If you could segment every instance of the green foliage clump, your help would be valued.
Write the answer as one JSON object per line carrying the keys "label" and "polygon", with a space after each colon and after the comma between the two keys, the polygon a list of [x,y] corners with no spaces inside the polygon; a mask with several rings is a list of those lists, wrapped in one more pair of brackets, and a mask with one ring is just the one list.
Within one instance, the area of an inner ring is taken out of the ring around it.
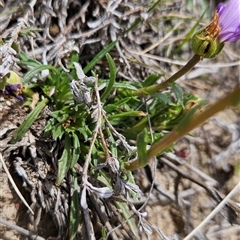
{"label": "green foliage clump", "polygon": [[[20,140],[47,104],[51,112],[44,132],[45,136],[51,137],[62,145],[61,152],[59,152],[58,169],[56,180],[56,185],[60,186],[66,176],[71,176],[73,191],[71,198],[69,219],[71,223],[70,231],[70,239],[74,239],[77,232],[79,220],[79,197],[82,208],[87,208],[86,191],[91,192],[102,198],[108,198],[114,195],[120,197],[121,201],[112,201],[121,210],[124,217],[128,222],[130,229],[137,235],[137,228],[133,219],[129,219],[132,214],[126,202],[126,191],[132,199],[137,199],[139,191],[131,171],[127,171],[125,167],[131,159],[137,159],[139,168],[145,166],[149,160],[148,147],[162,140],[166,134],[180,126],[184,126],[202,106],[201,100],[193,94],[185,94],[179,85],[174,83],[169,84],[170,89],[164,93],[155,91],[144,98],[133,93],[153,85],[161,78],[161,74],[153,74],[147,77],[143,83],[130,82],[120,79],[116,80],[117,70],[114,61],[108,53],[117,42],[111,44],[103,50],[82,70],[78,62],[78,55],[73,51],[68,64],[68,72],[61,68],[57,68],[50,65],[44,65],[35,60],[29,58],[24,54],[20,53],[20,65],[30,68],[23,78],[24,86],[32,91],[37,91],[42,99],[27,117],[25,121],[13,135],[12,143]],[[95,72],[92,78],[85,75],[105,55],[107,60],[110,74],[107,79],[99,79]],[[174,143],[174,138],[170,146],[165,147],[164,151],[171,151]],[[82,184],[82,193],[80,194],[78,184]],[[76,165],[80,166],[83,171],[76,170]],[[44,77],[40,76],[44,71],[48,74]],[[79,178],[78,174],[82,176],[82,182]],[[38,78],[34,83],[32,78]],[[94,181],[97,187],[93,186]]]}

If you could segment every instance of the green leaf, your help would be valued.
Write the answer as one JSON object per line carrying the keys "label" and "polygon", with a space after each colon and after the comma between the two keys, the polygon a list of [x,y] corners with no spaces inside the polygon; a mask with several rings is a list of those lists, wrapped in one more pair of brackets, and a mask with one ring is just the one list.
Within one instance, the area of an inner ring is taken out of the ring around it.
{"label": "green leaf", "polygon": [[123,202],[116,202],[115,200],[115,203],[119,209],[121,209],[122,214],[126,220],[127,222],[127,223],[134,234],[136,237],[137,235],[137,239],[139,239],[138,236],[139,238],[138,232],[139,230],[137,226],[136,225],[134,218],[133,219],[132,214],[129,209],[129,205],[127,203]]}
{"label": "green leaf", "polygon": [[108,117],[109,120],[114,120],[123,118],[128,117],[142,117],[146,116],[146,113],[145,113],[141,111],[128,111],[130,112],[125,112],[117,114],[114,114]]}
{"label": "green leaf", "polygon": [[112,134],[111,130],[108,128],[106,128],[107,136],[108,136],[107,138],[109,141],[110,144],[111,142],[110,147],[110,152],[113,154],[111,155],[117,159],[118,157],[117,143],[116,142],[113,135]]}
{"label": "green leaf", "polygon": [[178,102],[183,106],[183,91],[180,85],[175,83],[171,83],[170,85],[172,88],[176,96]]}
{"label": "green leaf", "polygon": [[70,56],[70,64],[69,64],[72,68],[76,69],[75,68],[73,64],[75,62],[77,62],[78,64],[79,60],[79,53],[76,51],[72,51],[71,55]]}
{"label": "green leaf", "polygon": [[156,83],[156,81],[163,75],[161,74],[152,74],[150,75],[146,78],[142,84],[142,87],[147,87],[152,85]]}
{"label": "green leaf", "polygon": [[107,227],[105,226],[103,226],[101,232],[101,238],[98,240],[105,240],[107,237]]}
{"label": "green leaf", "polygon": [[140,24],[142,23],[142,22],[141,18],[137,18],[134,22],[124,33],[125,34],[129,33],[129,32],[135,28]]}
{"label": "green leaf", "polygon": [[158,1],[154,2],[154,4],[149,8],[147,12],[150,12],[155,9],[155,7],[163,0],[156,0]]}
{"label": "green leaf", "polygon": [[20,140],[25,134],[31,126],[43,109],[47,104],[48,103],[48,99],[46,97],[45,99],[38,103],[38,104],[30,113],[26,118],[22,124],[21,124],[19,128],[15,130],[12,137],[10,141],[11,144],[14,144]]}
{"label": "green leaf", "polygon": [[62,182],[68,171],[70,167],[71,159],[71,139],[70,137],[66,132],[65,136],[65,140],[64,149],[61,157],[58,162],[58,172],[57,176],[56,185],[59,186]]}
{"label": "green leaf", "polygon": [[30,66],[35,68],[43,64],[38,61],[34,59],[28,57],[25,53],[21,51],[19,54],[20,62],[20,64],[25,65],[29,67]]}
{"label": "green leaf", "polygon": [[107,53],[111,51],[112,48],[116,45],[117,41],[117,40],[111,43],[105,48],[95,56],[93,60],[83,69],[83,71],[85,74],[95,66]]}
{"label": "green leaf", "polygon": [[50,119],[44,129],[44,133],[48,134],[51,130],[52,132],[52,129],[55,125],[55,119],[51,118],[53,119]]}
{"label": "green leaf", "polygon": [[132,99],[132,97],[128,97],[123,99],[119,101],[117,101],[117,102],[113,104],[109,104],[105,106],[104,105],[104,109],[107,113],[110,112],[111,112],[118,109],[120,107],[125,104],[130,100]]}
{"label": "green leaf", "polygon": [[148,140],[148,134],[146,128],[142,131],[142,132],[138,134],[137,139],[137,145],[138,161],[140,167],[144,167],[148,162],[147,148]]}
{"label": "green leaf", "polygon": [[120,82],[118,83],[114,83],[114,87],[113,85],[114,88],[119,88],[133,90],[135,91],[138,90],[136,87],[130,84],[128,83],[130,82]]}
{"label": "green leaf", "polygon": [[116,67],[114,62],[110,55],[107,52],[106,56],[108,61],[110,72],[110,77],[109,82],[106,88],[101,97],[101,100],[103,103],[108,96],[112,89],[115,82],[116,76]]}
{"label": "green leaf", "polygon": [[193,107],[186,113],[185,114],[181,120],[178,124],[175,129],[177,130],[175,131],[179,131],[183,129],[184,127],[184,126],[188,125],[188,123],[193,117],[197,111],[201,109],[201,108],[207,104],[207,101],[201,101],[200,103]]}
{"label": "green leaf", "polygon": [[58,121],[60,123],[62,123],[66,121],[69,117],[69,116],[66,111],[62,110],[57,110],[59,111],[55,111],[51,113],[51,117],[52,117]]}
{"label": "green leaf", "polygon": [[97,174],[97,180],[101,182],[105,185],[110,188],[112,187],[111,182],[111,180],[104,171],[101,171],[101,174]]}
{"label": "green leaf", "polygon": [[40,65],[26,73],[22,80],[23,83],[25,84],[29,82],[35,75],[42,71],[47,69],[50,70],[54,71],[57,75],[58,74],[58,70],[54,67],[50,65]]}
{"label": "green leaf", "polygon": [[81,132],[81,134],[83,137],[86,142],[89,138],[89,135],[91,134],[88,134],[92,132],[86,127],[88,126],[83,127],[85,128],[78,128],[77,130],[80,134]]}
{"label": "green leaf", "polygon": [[161,100],[164,104],[171,104],[172,102],[169,95],[161,93],[157,93],[152,95],[154,96],[154,97]]}
{"label": "green leaf", "polygon": [[79,222],[79,210],[80,212],[79,205],[79,201],[78,186],[77,178],[75,170],[73,169],[72,177],[72,181],[74,190],[72,195],[71,198],[69,220],[69,238],[70,240],[74,240],[77,233]]}
{"label": "green leaf", "polygon": [[72,156],[70,168],[74,168],[73,167],[77,162],[79,158],[81,150],[80,152],[80,144],[78,136],[73,132],[72,133],[72,139],[73,143]]}
{"label": "green leaf", "polygon": [[61,139],[64,133],[64,129],[62,125],[62,124],[57,123],[57,124],[53,126],[52,131],[52,136],[54,140],[57,140],[58,138]]}
{"label": "green leaf", "polygon": [[44,30],[41,28],[32,27],[30,28],[21,29],[20,33],[22,34],[20,35],[25,35],[33,37],[34,35],[34,33],[42,32]]}

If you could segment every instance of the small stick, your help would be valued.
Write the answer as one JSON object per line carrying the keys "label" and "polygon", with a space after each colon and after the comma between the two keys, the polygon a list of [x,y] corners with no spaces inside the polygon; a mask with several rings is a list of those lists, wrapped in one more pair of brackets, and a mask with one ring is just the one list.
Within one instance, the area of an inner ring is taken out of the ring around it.
{"label": "small stick", "polygon": [[0,224],[2,224],[8,226],[10,228],[15,230],[21,234],[32,239],[37,240],[46,240],[46,239],[34,234],[31,232],[14,224],[1,218],[0,219]]}
{"label": "small stick", "polygon": [[230,198],[234,196],[240,189],[240,181],[231,191],[217,206],[200,224],[189,234],[182,240],[189,240],[194,237],[196,233],[202,229],[215,215],[221,210]]}
{"label": "small stick", "polygon": [[34,216],[34,213],[30,206],[28,204],[19,190],[16,185],[11,175],[8,170],[6,165],[4,161],[1,152],[0,154],[0,159],[2,163],[4,169],[8,177],[8,178],[12,185],[15,191],[24,204],[29,210]]}

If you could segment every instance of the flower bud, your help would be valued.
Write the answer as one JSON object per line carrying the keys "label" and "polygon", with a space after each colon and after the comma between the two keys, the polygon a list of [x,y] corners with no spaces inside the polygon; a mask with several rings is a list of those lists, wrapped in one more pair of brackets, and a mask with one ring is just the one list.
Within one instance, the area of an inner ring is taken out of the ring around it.
{"label": "flower bud", "polygon": [[203,58],[213,58],[220,53],[224,45],[224,43],[219,41],[219,39],[217,38],[213,38],[207,33],[206,33],[205,29],[203,29],[194,34],[193,38],[192,39],[192,48],[195,54],[199,55]]}

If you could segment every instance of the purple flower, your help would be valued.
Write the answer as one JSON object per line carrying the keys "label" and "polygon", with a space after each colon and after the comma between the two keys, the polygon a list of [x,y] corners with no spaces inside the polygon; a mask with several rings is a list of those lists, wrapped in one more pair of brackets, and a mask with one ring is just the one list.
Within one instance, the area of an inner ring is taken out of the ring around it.
{"label": "purple flower", "polygon": [[21,96],[23,88],[24,87],[20,84],[13,84],[7,83],[4,90],[0,90],[0,95],[1,95],[5,96],[3,97],[12,96],[18,99],[19,100],[23,100],[23,97]]}
{"label": "purple flower", "polygon": [[240,39],[240,0],[231,0],[226,4],[221,3],[217,6],[216,10],[219,16],[219,22],[220,30],[219,37],[221,42],[234,42]]}

